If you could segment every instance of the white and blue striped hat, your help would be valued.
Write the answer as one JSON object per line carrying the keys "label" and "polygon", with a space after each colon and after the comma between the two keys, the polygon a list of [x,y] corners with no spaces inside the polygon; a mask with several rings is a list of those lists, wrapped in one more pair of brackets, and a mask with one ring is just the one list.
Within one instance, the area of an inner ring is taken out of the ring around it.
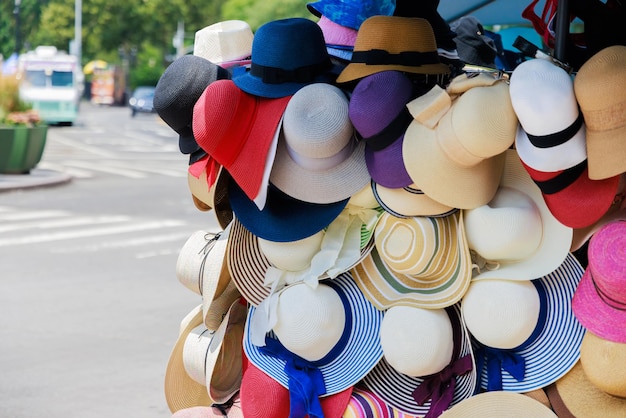
{"label": "white and blue striped hat", "polygon": [[[481,388],[487,390],[500,390],[516,392],[528,392],[548,386],[566,374],[576,363],[580,356],[580,348],[585,331],[574,315],[571,303],[575,291],[585,271],[575,257],[570,252],[560,267],[551,273],[537,279],[531,280],[538,292],[540,303],[539,317],[536,327],[528,339],[517,347],[510,349],[498,349],[482,345],[472,336],[472,341],[479,371],[479,380]],[[488,367],[490,361],[497,366]],[[498,364],[497,359],[502,360]]]}
{"label": "white and blue striped hat", "polygon": [[[317,367],[323,376],[325,391],[319,396],[328,396],[342,391],[355,385],[378,364],[383,355],[379,334],[380,325],[384,314],[374,307],[364,296],[354,281],[350,273],[344,273],[335,278],[322,281],[319,285],[327,285],[337,292],[343,303],[346,315],[345,326],[343,333],[337,344],[329,353],[319,360],[310,362],[313,366]],[[250,362],[280,383],[284,388],[289,388],[289,377],[285,371],[286,361],[276,356],[266,353],[262,348],[253,344],[250,338],[251,326],[251,320],[256,308],[252,305],[249,310],[244,333],[243,344],[244,351]],[[269,332],[266,338],[278,340],[273,332]]]}

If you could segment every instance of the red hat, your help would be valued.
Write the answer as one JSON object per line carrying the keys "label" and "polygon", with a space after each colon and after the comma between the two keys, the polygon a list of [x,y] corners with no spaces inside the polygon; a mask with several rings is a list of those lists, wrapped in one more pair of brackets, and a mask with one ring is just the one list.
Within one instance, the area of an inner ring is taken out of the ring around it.
{"label": "red hat", "polygon": [[[243,376],[240,391],[241,410],[246,418],[282,418],[290,416],[290,409],[289,390],[253,364],[249,362]],[[351,398],[353,386],[333,395],[321,397],[320,402],[325,418],[341,418]]]}
{"label": "red hat", "polygon": [[583,228],[593,224],[603,216],[609,209],[618,190],[619,176],[616,176],[601,180],[591,180],[588,175],[587,160],[581,163],[565,170],[554,172],[544,172],[533,169],[522,162],[523,166],[541,190],[545,202],[553,216],[564,225],[573,228]]}
{"label": "red hat", "polygon": [[235,85],[231,80],[218,80],[208,85],[194,106],[192,125],[194,136],[200,146],[229,172],[235,181],[250,199],[255,201],[260,208],[264,207],[265,199],[257,200],[257,196],[264,196],[275,151],[278,128],[290,96],[274,99],[263,98],[246,93]]}

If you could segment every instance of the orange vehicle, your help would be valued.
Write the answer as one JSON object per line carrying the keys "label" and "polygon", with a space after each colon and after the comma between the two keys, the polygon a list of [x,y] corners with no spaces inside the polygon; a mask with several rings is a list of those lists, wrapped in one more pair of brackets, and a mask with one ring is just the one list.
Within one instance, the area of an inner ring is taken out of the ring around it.
{"label": "orange vehicle", "polygon": [[91,102],[95,104],[106,105],[126,105],[126,79],[124,71],[120,66],[109,65],[105,68],[94,68],[91,86]]}

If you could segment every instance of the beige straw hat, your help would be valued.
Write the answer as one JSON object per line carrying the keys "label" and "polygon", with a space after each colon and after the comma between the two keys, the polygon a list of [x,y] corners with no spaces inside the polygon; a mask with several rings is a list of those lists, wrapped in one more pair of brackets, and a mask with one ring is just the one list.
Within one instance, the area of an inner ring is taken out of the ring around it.
{"label": "beige straw hat", "polygon": [[195,32],[193,55],[202,57],[216,64],[222,64],[234,61],[238,61],[251,57],[252,44],[254,36],[250,26],[247,22],[239,20],[226,20],[209,25]]}
{"label": "beige straw hat", "polygon": [[580,362],[589,381],[601,390],[611,395],[623,398],[626,398],[626,343],[613,342],[600,337],[587,330],[582,341]]}
{"label": "beige straw hat", "polygon": [[440,417],[445,418],[552,418],[557,418],[556,414],[540,402],[528,396],[518,393],[502,391],[491,391],[477,394],[462,401],[443,413]]}
{"label": "beige straw hat", "polygon": [[[199,166],[191,165],[188,171],[188,187],[191,193],[194,204],[196,208],[202,211],[208,211],[212,209],[221,228],[224,229],[232,221],[233,215],[228,198],[228,184],[230,176],[226,170],[220,165],[213,160],[207,163],[202,167],[203,160],[196,163]],[[216,176],[212,184],[209,184],[207,171],[211,172],[211,176]]]}

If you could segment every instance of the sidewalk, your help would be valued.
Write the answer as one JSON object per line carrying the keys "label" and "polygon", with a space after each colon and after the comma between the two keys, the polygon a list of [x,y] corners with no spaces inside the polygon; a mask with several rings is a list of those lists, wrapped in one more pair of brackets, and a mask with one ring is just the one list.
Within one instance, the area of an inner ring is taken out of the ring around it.
{"label": "sidewalk", "polygon": [[5,191],[19,189],[31,188],[62,184],[70,181],[73,178],[68,174],[52,170],[35,168],[28,174],[0,174],[0,192]]}

